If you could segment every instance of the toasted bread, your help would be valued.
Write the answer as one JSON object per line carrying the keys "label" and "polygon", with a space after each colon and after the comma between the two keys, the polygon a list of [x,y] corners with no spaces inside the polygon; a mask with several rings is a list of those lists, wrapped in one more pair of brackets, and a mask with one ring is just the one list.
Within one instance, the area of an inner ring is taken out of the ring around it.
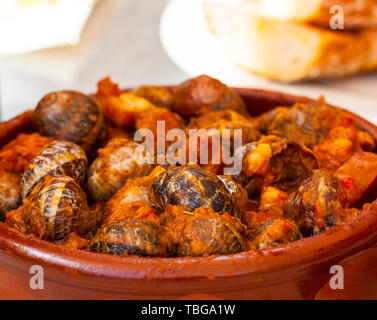
{"label": "toasted bread", "polygon": [[238,65],[242,68],[273,80],[284,82],[293,82],[308,79],[328,78],[348,76],[353,74],[377,69],[377,30],[370,30],[361,32],[331,31],[309,25],[271,19],[258,16],[249,10],[245,10],[245,6],[226,3],[204,2],[204,8],[205,14],[210,31],[218,38],[228,56]]}
{"label": "toasted bread", "polygon": [[308,22],[328,28],[333,18],[337,20],[336,14],[342,14],[344,17],[344,25],[346,29],[348,28],[352,29],[377,27],[377,0],[241,0],[241,2],[248,4],[253,7],[253,10],[260,15],[265,17],[279,20]]}

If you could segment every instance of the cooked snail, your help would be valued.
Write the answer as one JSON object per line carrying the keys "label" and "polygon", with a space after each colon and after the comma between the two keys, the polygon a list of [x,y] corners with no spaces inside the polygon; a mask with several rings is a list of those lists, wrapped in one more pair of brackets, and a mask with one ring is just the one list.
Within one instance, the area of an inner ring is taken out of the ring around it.
{"label": "cooked snail", "polygon": [[[26,199],[24,199],[23,204],[17,211],[20,217],[23,221],[23,227],[27,234],[31,234],[39,237],[45,240],[57,242],[64,241],[72,231],[80,236],[84,236],[94,228],[98,222],[98,218],[90,214],[85,193],[76,181],[72,177],[56,175],[58,176],[47,176],[34,188]],[[13,226],[12,222],[14,214],[10,214],[7,218],[7,223]]]}
{"label": "cooked snail", "polygon": [[169,204],[179,206],[188,211],[193,211],[200,207],[212,208],[215,212],[236,214],[234,199],[232,194],[227,188],[223,181],[213,174],[200,168],[194,167],[176,167],[172,166],[157,177],[152,187],[156,204],[160,211],[164,211],[165,207]]}
{"label": "cooked snail", "polygon": [[216,110],[231,109],[247,116],[246,106],[242,99],[235,91],[219,81],[208,76],[203,75],[188,80],[176,87],[173,91],[174,101],[173,110],[183,116],[200,116],[211,110]]}
{"label": "cooked snail", "polygon": [[102,225],[97,234],[93,239],[90,246],[90,250],[94,252],[125,256],[130,255],[157,257],[166,257],[171,255],[173,251],[171,241],[165,233],[163,228],[159,225],[150,221],[136,220],[127,220],[129,221],[112,222]]}
{"label": "cooked snail", "polygon": [[325,172],[315,170],[309,178],[302,182],[297,191],[291,194],[288,200],[284,206],[284,213],[286,217],[296,221],[300,231],[305,238],[325,231],[335,225],[342,222],[345,213],[344,209],[347,201],[347,194],[345,189],[342,184],[341,180]]}
{"label": "cooked snail", "polygon": [[21,196],[20,179],[18,175],[4,171],[0,171],[0,221],[5,222],[5,216],[7,212],[18,208],[21,204],[22,200]]}
{"label": "cooked snail", "polygon": [[23,198],[27,197],[35,185],[47,175],[66,175],[72,177],[80,184],[84,183],[88,161],[85,152],[77,145],[71,142],[63,141],[54,141],[48,145],[32,160],[22,177],[22,181],[21,185]]}
{"label": "cooked snail", "polygon": [[94,146],[104,137],[106,129],[106,121],[104,113],[95,101],[91,97],[75,91],[61,91],[47,94],[38,104],[33,115],[33,125],[39,133],[52,139],[70,141],[81,146],[87,153],[91,152]]}
{"label": "cooked snail", "polygon": [[98,201],[107,201],[124,185],[128,178],[133,178],[145,176],[153,169],[152,165],[148,163],[148,154],[145,148],[141,145],[135,142],[122,138],[112,139],[103,149],[98,150],[98,156],[91,165],[88,172],[88,186],[92,199]]}
{"label": "cooked snail", "polygon": [[187,215],[186,219],[176,219],[176,225],[172,227],[173,221],[168,229],[177,233],[175,240],[177,247],[177,256],[204,256],[218,254],[230,254],[239,252],[246,249],[246,245],[241,234],[244,230],[242,225],[234,218],[226,214],[222,216],[210,209],[199,208],[190,215]]}

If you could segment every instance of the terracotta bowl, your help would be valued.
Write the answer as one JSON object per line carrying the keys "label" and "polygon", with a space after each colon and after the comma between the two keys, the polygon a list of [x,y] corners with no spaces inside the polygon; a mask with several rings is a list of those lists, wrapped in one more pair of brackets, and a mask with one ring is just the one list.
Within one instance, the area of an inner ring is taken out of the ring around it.
{"label": "terracotta bowl", "polygon": [[[358,217],[344,225],[335,227],[326,233],[304,239],[282,247],[255,252],[246,252],[225,256],[173,258],[159,258],[119,257],[63,248],[48,242],[32,238],[11,229],[0,222],[0,297],[14,299],[20,298],[27,299],[39,298],[62,299],[268,299],[356,298],[377,298],[377,273],[369,267],[377,262],[376,249],[371,249],[377,242],[377,200]],[[292,105],[295,101],[310,102],[310,99],[273,92],[248,89],[237,89],[247,104],[251,114],[256,115],[280,105]],[[0,125],[0,145],[9,141],[20,132],[29,130],[31,126],[30,112],[26,112],[18,117]],[[336,291],[329,289],[330,267],[335,264],[341,264],[345,271],[345,291]],[[29,284],[32,275],[29,271],[33,265],[41,265],[44,271],[44,290],[31,290]],[[356,122],[377,140],[377,127],[355,115]]]}

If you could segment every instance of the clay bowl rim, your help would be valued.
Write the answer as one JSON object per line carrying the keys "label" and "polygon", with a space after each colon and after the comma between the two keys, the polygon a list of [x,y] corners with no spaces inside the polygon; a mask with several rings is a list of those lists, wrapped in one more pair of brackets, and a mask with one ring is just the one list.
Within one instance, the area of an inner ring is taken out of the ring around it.
{"label": "clay bowl rim", "polygon": [[[23,234],[0,222],[0,252],[62,269],[66,272],[113,278],[133,280],[207,279],[234,277],[246,275],[254,276],[267,275],[277,275],[281,281],[303,273],[314,272],[313,265],[318,265],[327,261],[340,261],[372,246],[377,242],[377,199],[357,217],[343,225],[335,227],[324,233],[275,248],[256,251],[247,251],[230,255],[219,255],[203,257],[189,257],[157,258],[130,256],[124,257],[102,254],[67,248]],[[250,95],[274,95],[278,101],[295,101],[312,102],[312,99],[272,91],[249,89],[235,89],[244,97]],[[359,126],[369,132],[377,141],[377,126],[350,112]]]}

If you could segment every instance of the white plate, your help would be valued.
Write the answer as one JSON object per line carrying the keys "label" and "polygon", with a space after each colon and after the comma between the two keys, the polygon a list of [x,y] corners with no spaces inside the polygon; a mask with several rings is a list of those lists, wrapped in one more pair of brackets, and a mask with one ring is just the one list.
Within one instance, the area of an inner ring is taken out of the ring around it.
{"label": "white plate", "polygon": [[341,106],[359,114],[377,124],[377,74],[362,75],[347,79],[307,83],[297,84],[283,84],[272,82],[244,71],[231,64],[223,53],[222,49],[217,40],[208,32],[202,8],[202,0],[171,0],[165,9],[161,19],[160,28],[160,36],[164,49],[172,60],[182,69],[191,76],[206,74],[217,78],[231,86],[260,88],[285,92],[293,94],[308,96],[314,98],[324,95],[329,103]]}

